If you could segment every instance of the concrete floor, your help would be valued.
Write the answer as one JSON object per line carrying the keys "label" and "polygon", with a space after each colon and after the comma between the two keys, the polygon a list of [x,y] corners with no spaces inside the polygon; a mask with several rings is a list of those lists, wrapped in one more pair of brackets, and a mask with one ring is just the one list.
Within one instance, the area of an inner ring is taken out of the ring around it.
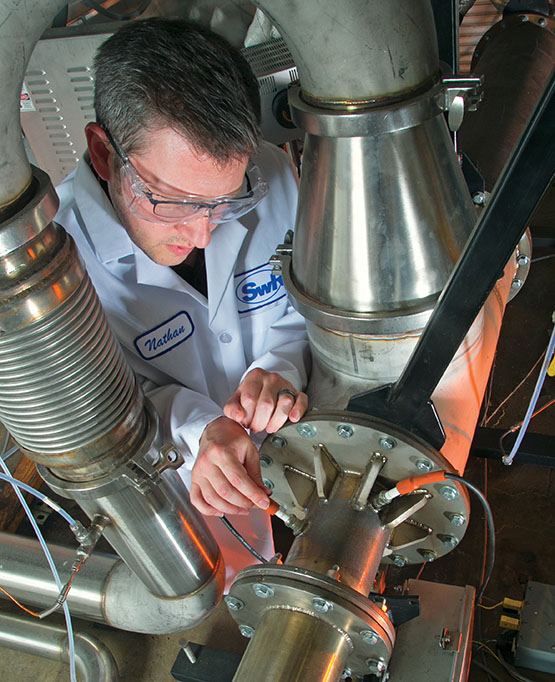
{"label": "concrete floor", "polygon": [[[497,557],[493,577],[486,594],[488,603],[494,604],[506,596],[521,600],[528,580],[554,584],[555,557],[553,501],[555,497],[555,469],[517,462],[509,468],[494,460],[470,458],[465,476],[484,490],[486,472],[488,495],[496,521]],[[526,285],[509,307],[505,318],[496,363],[489,413],[508,395],[529,370],[547,344],[555,295],[554,258],[536,263]],[[75,631],[90,632],[107,644],[118,664],[121,682],[172,682],[171,669],[179,651],[182,638],[240,654],[248,642],[241,637],[225,607],[221,603],[212,616],[194,631],[165,636],[136,635],[75,619]],[[483,519],[481,509],[474,505],[468,530],[460,546],[436,563],[426,565],[422,579],[460,585],[478,585],[482,565]],[[68,666],[6,649],[0,649],[0,682],[65,682],[69,679]],[[534,373],[507,403],[491,426],[506,428],[522,418],[538,374]],[[495,639],[500,633],[498,611],[481,611],[481,632],[475,627],[474,639]],[[547,410],[532,421],[531,431],[555,436],[555,407]],[[390,589],[417,575],[419,566],[391,569],[386,580]],[[539,405],[555,397],[555,378],[547,378]],[[524,670],[526,676],[539,682],[553,681],[555,676]],[[492,658],[487,658],[487,664],[502,681],[510,679]],[[487,682],[486,674],[473,665],[469,682]],[[45,526],[45,532],[50,539],[59,541],[55,527],[54,515]],[[286,551],[290,537],[280,533],[276,539],[277,548]],[[16,613],[18,609],[2,599],[0,608],[3,612]],[[535,258],[555,252],[537,250]],[[27,534],[29,530],[24,522],[18,531]],[[52,622],[62,624],[62,618],[53,615]]]}

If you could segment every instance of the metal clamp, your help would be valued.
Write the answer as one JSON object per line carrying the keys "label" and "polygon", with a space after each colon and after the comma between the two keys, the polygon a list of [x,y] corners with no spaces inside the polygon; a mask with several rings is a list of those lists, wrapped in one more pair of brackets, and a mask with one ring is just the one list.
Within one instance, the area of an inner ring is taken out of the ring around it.
{"label": "metal clamp", "polygon": [[448,121],[450,130],[454,132],[458,130],[463,120],[465,110],[472,111],[477,110],[479,104],[482,99],[483,91],[483,81],[482,77],[469,77],[451,76],[443,79],[444,91],[444,107],[448,114]]}

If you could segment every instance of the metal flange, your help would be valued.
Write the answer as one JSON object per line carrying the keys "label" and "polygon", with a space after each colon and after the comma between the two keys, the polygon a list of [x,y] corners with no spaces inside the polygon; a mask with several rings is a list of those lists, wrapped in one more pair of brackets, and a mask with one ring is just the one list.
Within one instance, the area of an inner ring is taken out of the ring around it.
{"label": "metal flange", "polygon": [[[302,520],[306,517],[309,503],[320,496],[319,489],[332,489],[335,466],[328,466],[318,453],[328,452],[341,472],[360,475],[362,485],[372,459],[380,457],[384,461],[369,493],[370,498],[381,490],[392,488],[398,482],[409,477],[440,470],[456,473],[450,463],[438,452],[413,435],[382,420],[351,412],[313,412],[307,414],[300,423],[287,425],[266,439],[260,451],[264,482],[273,490],[273,499],[278,502],[285,512]],[[454,480],[424,485],[421,490],[428,500],[394,529],[381,561],[398,565],[431,561],[446,554],[460,542],[466,530],[470,507],[467,490]],[[383,523],[387,523],[387,509],[380,512]]]}

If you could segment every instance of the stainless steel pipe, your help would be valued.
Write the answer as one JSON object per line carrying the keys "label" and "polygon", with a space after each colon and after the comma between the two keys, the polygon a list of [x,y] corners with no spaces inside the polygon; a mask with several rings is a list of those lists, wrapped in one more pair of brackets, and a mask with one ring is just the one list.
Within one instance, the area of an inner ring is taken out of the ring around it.
{"label": "stainless steel pipe", "polygon": [[[0,613],[0,646],[58,661],[67,663],[69,659],[67,633],[64,628],[48,624],[43,621],[37,621],[6,614]],[[118,682],[119,676],[117,665],[111,653],[102,642],[92,635],[87,633],[75,633],[75,657],[76,667],[81,677],[82,682]]]}
{"label": "stainless steel pipe", "polygon": [[[73,616],[106,624],[119,629],[148,634],[166,634],[187,629],[202,621],[219,602],[222,587],[218,578],[218,572],[195,592],[180,598],[160,598],[152,594],[118,556],[95,552],[74,579],[68,597],[68,605]],[[0,584],[21,602],[44,608],[52,607],[59,593],[38,542],[26,537],[0,533],[0,546],[2,550],[2,559],[0,563]],[[75,555],[74,549],[49,543],[50,550],[63,582],[69,575]]]}

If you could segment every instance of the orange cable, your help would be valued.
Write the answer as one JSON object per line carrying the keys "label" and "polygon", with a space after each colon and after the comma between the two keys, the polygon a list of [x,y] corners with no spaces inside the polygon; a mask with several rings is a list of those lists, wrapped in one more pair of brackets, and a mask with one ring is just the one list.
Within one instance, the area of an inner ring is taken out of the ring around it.
{"label": "orange cable", "polygon": [[28,609],[18,602],[13,596],[9,594],[9,592],[0,586],[0,590],[20,608],[27,613],[37,618],[41,617],[36,613]]}

